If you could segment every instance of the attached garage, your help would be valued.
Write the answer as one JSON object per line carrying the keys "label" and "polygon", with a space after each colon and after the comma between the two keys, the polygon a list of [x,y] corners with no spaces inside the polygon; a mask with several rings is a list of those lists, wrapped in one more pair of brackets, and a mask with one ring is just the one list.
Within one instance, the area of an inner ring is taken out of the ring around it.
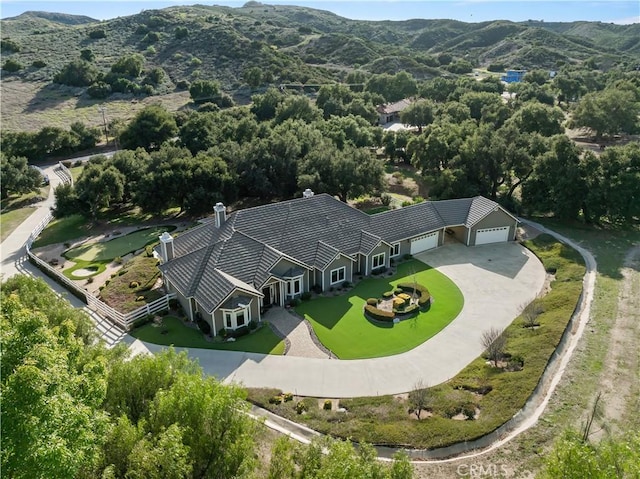
{"label": "attached garage", "polygon": [[476,230],[476,236],[475,245],[480,245],[501,242],[507,242],[509,239],[509,232],[510,228],[509,225],[504,227],[500,227],[480,229]]}
{"label": "attached garage", "polygon": [[413,255],[427,250],[432,249],[438,246],[439,232],[434,232],[411,239],[410,246],[410,253]]}

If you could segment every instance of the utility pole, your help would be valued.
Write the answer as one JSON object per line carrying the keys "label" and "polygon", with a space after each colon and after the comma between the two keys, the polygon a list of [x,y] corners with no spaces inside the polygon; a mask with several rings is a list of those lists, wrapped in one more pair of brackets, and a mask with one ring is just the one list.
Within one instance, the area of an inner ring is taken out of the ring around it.
{"label": "utility pole", "polygon": [[102,114],[103,123],[105,136],[106,145],[108,145],[109,141],[108,136],[108,131],[105,113],[107,109],[103,106],[99,106],[98,109]]}

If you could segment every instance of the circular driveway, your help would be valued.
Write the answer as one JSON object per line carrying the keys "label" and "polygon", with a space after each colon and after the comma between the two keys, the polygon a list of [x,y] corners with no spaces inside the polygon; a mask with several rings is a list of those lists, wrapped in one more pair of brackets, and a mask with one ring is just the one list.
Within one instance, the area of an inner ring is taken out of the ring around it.
{"label": "circular driveway", "polygon": [[[454,281],[463,293],[465,302],[462,311],[454,321],[437,335],[410,351],[398,355],[364,360],[340,360],[268,355],[228,351],[189,349],[189,356],[198,360],[205,373],[215,376],[227,383],[236,382],[248,387],[272,387],[299,395],[338,398],[395,394],[412,390],[418,381],[431,387],[451,378],[482,353],[481,338],[483,332],[491,327],[504,328],[510,324],[524,306],[541,292],[545,279],[545,271],[539,260],[528,250],[516,243],[500,243],[473,247],[453,243],[415,257],[436,268]],[[134,350],[156,352],[165,347],[138,341],[128,337]]]}

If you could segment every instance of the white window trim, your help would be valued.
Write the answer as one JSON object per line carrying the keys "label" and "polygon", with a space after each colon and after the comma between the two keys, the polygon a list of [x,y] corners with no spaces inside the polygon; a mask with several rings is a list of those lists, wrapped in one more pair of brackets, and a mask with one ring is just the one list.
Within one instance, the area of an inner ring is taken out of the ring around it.
{"label": "white window trim", "polygon": [[[386,266],[386,256],[384,252],[382,252],[372,256],[372,263],[371,261],[372,266],[372,270],[375,269],[381,268],[385,266]],[[374,264],[376,263],[376,258],[380,258],[378,257],[382,257],[382,261],[378,265]]]}
{"label": "white window trim", "polygon": [[[390,253],[390,257],[395,257],[400,256],[400,244],[398,241],[397,243],[393,243],[391,244]],[[397,247],[397,253],[395,252],[396,250]]]}
{"label": "white window trim", "polygon": [[[304,273],[298,276],[284,278],[285,285],[285,294],[287,298],[293,298],[303,293],[304,288]],[[294,287],[296,281],[299,281],[300,289],[298,293],[294,292],[295,288]]]}
{"label": "white window trim", "polygon": [[[332,270],[330,272],[330,285],[338,284],[339,283],[343,283],[346,279],[346,267],[343,266]],[[340,279],[340,274],[337,275],[338,279],[335,281],[332,280],[333,274],[335,272],[340,272],[338,271],[342,271],[342,279]]]}
{"label": "white window trim", "polygon": [[[247,326],[251,320],[251,310],[250,303],[243,306],[233,309],[221,309],[223,318],[223,328],[228,329],[234,330],[243,326]],[[244,324],[238,325],[238,313],[244,313],[245,320]],[[232,325],[231,327],[227,326],[227,314],[231,314]]]}

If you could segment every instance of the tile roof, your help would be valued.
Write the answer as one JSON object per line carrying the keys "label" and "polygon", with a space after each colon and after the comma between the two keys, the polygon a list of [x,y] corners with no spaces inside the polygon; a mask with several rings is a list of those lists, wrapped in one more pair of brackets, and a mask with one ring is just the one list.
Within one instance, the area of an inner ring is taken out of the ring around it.
{"label": "tile roof", "polygon": [[385,114],[389,114],[403,111],[405,109],[412,103],[411,99],[406,98],[396,102],[379,105],[376,109],[378,113]]}
{"label": "tile roof", "polygon": [[302,267],[324,269],[341,253],[352,259],[358,253],[367,255],[382,242],[391,243],[434,231],[448,226],[461,225],[471,227],[497,207],[497,203],[482,197],[426,202],[369,216],[326,194],[319,194],[308,198],[302,198],[250,208],[232,213],[221,228],[216,228],[214,222],[205,223],[182,234],[174,239],[174,259],[160,266],[162,273],[186,296],[192,296],[208,310],[213,310],[236,288],[260,295],[259,289],[272,275],[271,270],[281,259],[286,258]]}

